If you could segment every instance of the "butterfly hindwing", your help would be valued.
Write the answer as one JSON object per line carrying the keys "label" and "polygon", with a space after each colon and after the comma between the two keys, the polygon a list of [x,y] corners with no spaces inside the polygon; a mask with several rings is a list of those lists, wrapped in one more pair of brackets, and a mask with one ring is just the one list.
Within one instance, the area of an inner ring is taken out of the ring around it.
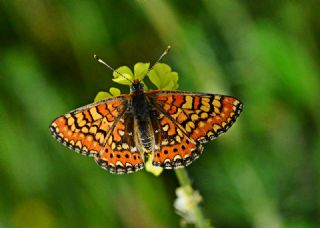
{"label": "butterfly hindwing", "polygon": [[143,159],[140,154],[135,145],[134,138],[133,117],[130,112],[126,112],[120,117],[109,132],[104,149],[98,153],[95,157],[96,162],[102,167],[106,169],[110,172],[120,174],[127,173],[131,173],[139,170],[144,167],[144,163]]}
{"label": "butterfly hindwing", "polygon": [[153,152],[153,159],[152,164],[155,166],[159,166],[168,169],[176,168],[180,167],[184,167],[190,164],[194,160],[199,157],[202,151],[202,145],[191,139],[186,136],[186,135],[180,128],[166,113],[161,111],[154,108],[152,116],[152,124],[155,131],[155,148]]}

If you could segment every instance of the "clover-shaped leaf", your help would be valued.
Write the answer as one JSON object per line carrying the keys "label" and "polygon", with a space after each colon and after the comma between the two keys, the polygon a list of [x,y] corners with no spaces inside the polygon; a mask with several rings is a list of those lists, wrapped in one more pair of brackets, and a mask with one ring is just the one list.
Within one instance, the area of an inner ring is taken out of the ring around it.
{"label": "clover-shaped leaf", "polygon": [[117,96],[121,94],[121,93],[120,89],[113,87],[112,86],[109,90],[110,94],[113,96]]}
{"label": "clover-shaped leaf", "polygon": [[151,71],[150,70],[149,77],[150,81],[159,89],[164,90],[173,90],[178,88],[178,74],[177,72],[173,72],[170,66],[166,64],[162,63],[157,63]]}
{"label": "clover-shaped leaf", "polygon": [[146,75],[146,74],[148,71],[150,64],[151,63],[145,63],[139,62],[134,65],[134,79],[136,79],[140,81],[142,81]]}
{"label": "clover-shaped leaf", "polygon": [[121,93],[121,91],[117,88],[111,87],[109,90],[109,92],[102,91],[98,92],[98,93],[95,98],[94,101],[95,102],[108,98],[114,96],[120,95]]}
{"label": "clover-shaped leaf", "polygon": [[[129,67],[125,66],[122,66],[118,68],[113,73],[114,79],[111,79],[114,81],[120,84],[125,85],[131,85],[131,83],[129,80],[130,80],[133,81],[134,77],[133,73]],[[127,78],[125,78],[123,77],[117,73],[118,72],[124,76]],[[128,80],[126,79],[130,79]]]}
{"label": "clover-shaped leaf", "polygon": [[[145,63],[139,62],[134,65],[134,73],[129,67],[125,66],[122,66],[116,69],[113,73],[114,78],[113,81],[123,85],[131,85],[132,82],[129,81],[132,81],[137,80],[142,81],[144,77],[145,77],[150,65],[149,63]],[[118,74],[121,74],[125,77],[123,77],[120,75]]]}

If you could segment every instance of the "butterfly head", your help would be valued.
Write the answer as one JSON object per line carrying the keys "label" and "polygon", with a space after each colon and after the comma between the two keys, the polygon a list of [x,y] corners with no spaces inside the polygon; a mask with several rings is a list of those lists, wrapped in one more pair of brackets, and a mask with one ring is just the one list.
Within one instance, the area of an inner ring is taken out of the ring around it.
{"label": "butterfly head", "polygon": [[133,80],[135,81],[131,84],[130,88],[130,92],[133,94],[139,94],[144,92],[144,87],[143,83],[142,83],[138,80]]}

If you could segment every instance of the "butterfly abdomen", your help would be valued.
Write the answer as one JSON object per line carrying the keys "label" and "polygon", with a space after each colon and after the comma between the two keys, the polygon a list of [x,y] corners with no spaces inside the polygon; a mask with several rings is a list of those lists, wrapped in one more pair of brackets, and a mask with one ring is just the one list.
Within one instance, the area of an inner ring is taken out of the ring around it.
{"label": "butterfly abdomen", "polygon": [[131,102],[132,109],[132,113],[134,117],[134,129],[136,137],[135,138],[136,145],[137,145],[140,152],[143,153],[141,152],[149,153],[153,151],[154,144],[154,134],[152,128],[150,117],[150,110],[149,105],[143,93],[139,94],[134,94],[132,97],[132,104]]}

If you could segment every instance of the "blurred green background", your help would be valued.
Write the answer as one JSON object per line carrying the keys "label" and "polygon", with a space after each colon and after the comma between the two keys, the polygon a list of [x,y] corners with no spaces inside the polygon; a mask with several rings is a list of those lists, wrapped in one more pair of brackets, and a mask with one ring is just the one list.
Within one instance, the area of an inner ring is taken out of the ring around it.
{"label": "blurred green background", "polygon": [[[93,160],[76,154],[55,141],[49,133],[48,125],[56,117],[73,109],[92,102],[97,92],[117,85],[112,82],[112,72],[93,60],[93,53],[97,54],[115,68],[124,65],[132,66],[137,62],[153,62],[169,43],[173,51],[163,60],[179,73],[180,90],[227,94],[237,97],[244,102],[244,111],[230,131],[216,140],[207,144],[201,157],[188,168],[195,189],[199,189],[204,199],[202,205],[204,212],[216,227],[320,227],[320,157],[319,52],[320,36],[319,1],[239,1],[227,0],[179,1],[149,0],[93,1],[3,0],[0,4],[0,227],[178,227],[181,219],[174,211],[175,190],[178,185],[173,171],[166,171],[158,178],[144,171],[129,175],[112,175],[97,166]],[[121,87],[122,91],[127,93],[129,88]]]}

